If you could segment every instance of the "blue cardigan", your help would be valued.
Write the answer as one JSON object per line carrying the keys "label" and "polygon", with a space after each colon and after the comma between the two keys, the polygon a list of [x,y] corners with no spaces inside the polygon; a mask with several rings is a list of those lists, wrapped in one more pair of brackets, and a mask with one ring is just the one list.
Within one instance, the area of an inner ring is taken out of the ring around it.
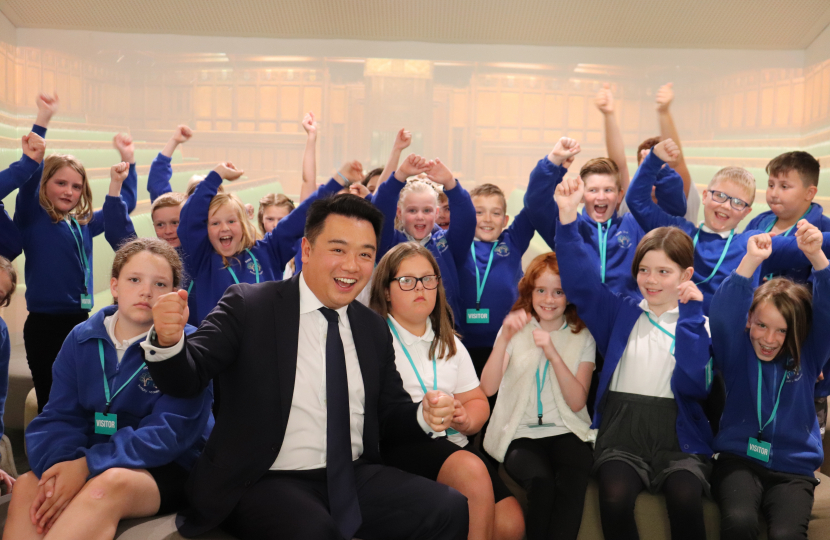
{"label": "blue cardigan", "polygon": [[[521,210],[510,226],[500,234],[497,242],[474,241],[475,259],[468,247],[466,260],[459,270],[459,277],[462,315],[457,321],[465,347],[492,347],[503,321],[518,298],[518,283],[522,276],[522,257],[534,235],[535,231],[525,210]],[[489,309],[489,323],[466,324],[466,310],[476,308],[477,289],[476,268],[478,268],[480,279],[484,278],[491,251],[493,251],[493,262],[481,298],[481,309]]]}
{"label": "blue cardigan", "polygon": [[[588,255],[589,249],[579,235],[577,221],[567,225],[560,224],[556,232],[557,252],[563,288],[569,301],[577,306],[579,316],[586,324],[596,342],[598,352],[603,355],[605,360],[598,387],[592,428],[600,426],[610,382],[627,345],[629,337],[638,319],[643,312],[636,299],[616,293],[601,284],[599,270]],[[684,453],[711,455],[712,431],[701,404],[709,392],[711,383],[710,338],[706,330],[701,301],[678,305],[680,313],[676,329],[676,362],[670,384],[678,409],[676,425],[680,447]]]}
{"label": "blue cardigan", "polygon": [[770,417],[782,377],[787,377],[781,392],[780,404],[776,416],[763,432],[763,440],[771,444],[770,460],[766,463],[747,457],[748,438],[757,436],[759,429],[757,410],[758,361],[745,327],[754,292],[754,281],[732,273],[723,283],[713,298],[710,323],[712,332],[715,365],[723,373],[727,394],[725,406],[714,445],[715,451],[733,454],[774,471],[810,476],[821,466],[824,457],[814,403],[815,381],[830,357],[830,339],[827,335],[827,329],[830,325],[830,290],[830,268],[813,273],[813,317],[811,330],[801,349],[801,365],[798,371],[787,371],[783,360],[763,362],[762,418],[765,423]]}
{"label": "blue cardigan", "polygon": [[[333,179],[315,192],[286,217],[280,221],[280,225],[262,239],[257,241],[250,251],[256,259],[256,265],[248,253],[243,251],[235,257],[230,258],[226,267],[221,256],[215,251],[208,238],[209,205],[222,182],[222,178],[212,170],[204,181],[200,182],[181,210],[178,234],[185,257],[186,271],[194,282],[193,291],[198,312],[196,320],[200,323],[209,312],[215,307],[227,288],[235,283],[228,268],[232,268],[240,283],[251,283],[282,280],[283,268],[294,255],[294,245],[304,232],[307,210],[315,200],[338,192],[343,187]],[[255,272],[256,268],[259,273],[259,281]]]}
{"label": "blue cardigan", "polygon": [[[704,313],[709,314],[711,300],[721,283],[739,264],[745,254],[748,239],[761,231],[749,230],[734,235],[721,265],[713,277],[705,283],[700,283],[711,275],[726,246],[727,241],[718,234],[703,231],[694,224],[681,217],[671,216],[654,204],[651,198],[651,186],[663,162],[652,151],[643,161],[635,176],[637,182],[632,182],[626,198],[631,213],[646,232],[664,226],[676,226],[693,238],[699,233],[698,243],[695,250],[693,279],[698,285],[704,296]],[[768,272],[780,272],[793,268],[810,269],[810,263],[798,247],[794,236],[784,237],[779,235],[774,237],[772,254],[764,263]],[[830,233],[825,233],[823,248],[826,253],[830,252]],[[761,276],[760,271],[756,272],[753,282],[757,285]]]}
{"label": "blue cardigan", "polygon": [[[440,268],[441,280],[449,303],[454,315],[456,326],[465,316],[466,310],[462,308],[460,297],[459,270],[470,255],[470,246],[474,241],[476,222],[475,210],[468,192],[457,182],[456,187],[444,192],[448,198],[452,221],[450,228],[446,231],[435,225],[430,238],[425,247],[433,254]],[[395,220],[400,194],[406,184],[394,178],[394,174],[378,187],[372,199],[373,204],[379,208],[384,215],[384,222],[377,255],[378,261],[393,247],[408,240],[405,234],[395,228]]]}
{"label": "blue cardigan", "polygon": [[[187,399],[175,398],[160,393],[145,367],[112,401],[110,412],[117,415],[118,431],[112,436],[93,433],[95,412],[103,412],[106,402],[98,347],[100,339],[104,347],[107,383],[116,391],[145,362],[140,339],[128,348],[120,364],[104,324],[104,318],[117,310],[117,306],[108,306],[74,328],[67,338],[53,365],[53,383],[49,400],[42,413],[31,422],[25,432],[30,465],[38,477],[55,464],[86,456],[91,478],[111,468],[143,469],[162,466],[174,461],[186,469],[190,469],[204,446],[213,424],[211,412],[212,390],[208,388],[196,397]],[[196,328],[187,326],[185,332],[192,333]]]}

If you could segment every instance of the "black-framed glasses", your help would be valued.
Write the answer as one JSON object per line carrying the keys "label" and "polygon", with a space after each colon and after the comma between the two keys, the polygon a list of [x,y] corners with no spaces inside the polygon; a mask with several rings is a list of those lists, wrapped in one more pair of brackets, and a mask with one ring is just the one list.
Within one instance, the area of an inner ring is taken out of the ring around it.
{"label": "black-framed glasses", "polygon": [[418,282],[421,282],[424,288],[428,290],[433,290],[438,287],[440,280],[440,275],[428,275],[423,277],[405,276],[390,279],[389,283],[397,281],[402,291],[409,291],[415,289]]}
{"label": "black-framed glasses", "polygon": [[736,210],[741,211],[745,209],[750,206],[750,204],[736,197],[731,197],[727,194],[723,192],[715,190],[707,190],[711,195],[714,200],[719,203],[723,203],[729,201],[732,208]]}

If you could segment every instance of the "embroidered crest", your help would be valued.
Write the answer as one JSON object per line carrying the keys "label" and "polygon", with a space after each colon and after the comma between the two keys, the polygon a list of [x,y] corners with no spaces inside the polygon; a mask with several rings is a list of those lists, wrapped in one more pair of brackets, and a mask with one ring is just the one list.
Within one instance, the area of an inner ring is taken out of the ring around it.
{"label": "embroidered crest", "polygon": [[157,388],[150,374],[146,367],[138,377],[138,382],[140,390],[146,393],[153,394],[159,393],[159,389]]}
{"label": "embroidered crest", "polygon": [[619,247],[624,249],[628,249],[632,245],[631,238],[628,232],[624,231],[619,231],[616,236]]}
{"label": "embroidered crest", "polygon": [[502,242],[497,245],[497,246],[494,251],[496,255],[498,255],[502,257],[506,257],[510,255],[510,252],[509,247],[506,243]]}
{"label": "embroidered crest", "polygon": [[263,270],[262,271],[262,266],[258,264],[255,265],[254,261],[250,259],[249,259],[246,266],[248,270],[251,274],[256,275],[257,273],[261,276],[262,276]]}
{"label": "embroidered crest", "polygon": [[447,250],[448,246],[447,240],[446,237],[442,236],[434,242],[438,250],[442,252]]}
{"label": "embroidered crest", "polygon": [[786,371],[786,383],[798,382],[802,378],[803,374],[800,366],[794,370],[790,370]]}

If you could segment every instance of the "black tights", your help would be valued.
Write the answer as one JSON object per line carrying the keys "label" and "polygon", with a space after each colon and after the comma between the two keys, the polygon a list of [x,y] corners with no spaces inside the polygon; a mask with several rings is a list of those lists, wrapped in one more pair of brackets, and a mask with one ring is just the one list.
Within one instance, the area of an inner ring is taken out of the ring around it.
{"label": "black tights", "polygon": [[504,466],[508,474],[527,491],[528,503],[528,513],[526,519],[527,540],[576,539],[581,525],[585,496],[593,461],[592,453],[588,445],[572,433],[558,436],[536,439],[521,438],[512,441],[505,455]]}
{"label": "black tights", "polygon": [[[599,496],[602,531],[606,540],[639,539],[634,513],[637,496],[646,487],[633,467],[624,461],[613,460],[603,463],[598,470]],[[672,540],[706,539],[702,505],[703,487],[697,477],[689,471],[681,470],[671,473],[666,479],[662,488],[665,495],[670,524]]]}

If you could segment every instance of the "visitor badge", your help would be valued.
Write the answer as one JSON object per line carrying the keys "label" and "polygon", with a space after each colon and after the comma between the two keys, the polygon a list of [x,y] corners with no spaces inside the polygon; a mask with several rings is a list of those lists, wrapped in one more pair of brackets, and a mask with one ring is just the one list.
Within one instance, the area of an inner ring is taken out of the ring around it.
{"label": "visitor badge", "polygon": [[757,440],[754,438],[749,438],[747,453],[748,456],[759,460],[766,463],[769,461],[771,449],[771,444],[766,442]]}
{"label": "visitor badge", "polygon": [[116,433],[117,429],[117,414],[106,414],[95,412],[95,428],[94,430],[95,434],[112,435]]}
{"label": "visitor badge", "polygon": [[484,324],[489,323],[489,309],[468,309],[466,313],[466,320],[467,324]]}
{"label": "visitor badge", "polygon": [[85,310],[91,310],[92,308],[92,296],[88,294],[81,294],[80,298],[81,304],[81,308]]}

